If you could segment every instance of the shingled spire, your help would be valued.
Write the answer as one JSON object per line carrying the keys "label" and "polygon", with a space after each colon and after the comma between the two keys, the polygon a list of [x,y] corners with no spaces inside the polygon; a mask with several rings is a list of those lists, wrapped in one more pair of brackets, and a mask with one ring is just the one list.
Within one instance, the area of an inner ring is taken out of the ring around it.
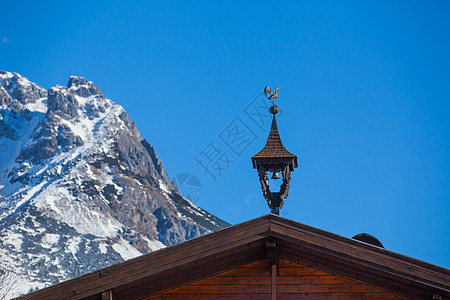
{"label": "shingled spire", "polygon": [[[276,89],[276,93],[271,93],[270,87],[266,87],[265,91],[266,95],[270,93],[269,99],[273,99],[273,105],[270,109],[270,111],[273,115],[271,129],[265,145],[262,150],[252,157],[253,168],[257,169],[263,193],[271,210],[271,213],[278,214],[284,203],[284,199],[287,198],[289,192],[290,172],[294,170],[294,168],[298,167],[297,156],[291,153],[283,146],[277,126],[276,115],[279,111],[279,109],[275,104],[275,100],[278,96],[279,87]],[[272,179],[280,179],[278,172],[282,172],[282,182],[279,192],[271,192],[267,176],[267,171],[273,172]]]}
{"label": "shingled spire", "polygon": [[264,159],[277,161],[281,159],[287,159],[292,160],[293,166],[292,164],[292,169],[298,167],[297,160],[297,156],[288,151],[284,146],[281,140],[279,132],[278,132],[276,116],[277,115],[273,114],[271,129],[268,138],[264,147],[262,150],[252,157],[253,167],[256,168],[256,159]]}

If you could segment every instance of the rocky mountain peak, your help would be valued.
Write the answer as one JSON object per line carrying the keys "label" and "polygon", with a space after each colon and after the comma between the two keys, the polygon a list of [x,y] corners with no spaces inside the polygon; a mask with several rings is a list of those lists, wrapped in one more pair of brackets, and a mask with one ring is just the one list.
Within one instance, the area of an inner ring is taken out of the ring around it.
{"label": "rocky mountain peak", "polygon": [[35,103],[39,98],[46,97],[47,91],[42,87],[36,84],[31,82],[26,78],[17,73],[9,72],[4,71],[0,70],[0,105],[9,105],[14,99],[18,100],[22,104],[31,103]]}
{"label": "rocky mountain peak", "polygon": [[170,180],[153,146],[144,139],[126,111],[121,106],[106,98],[95,84],[82,77],[71,76],[66,87],[58,85],[46,90],[16,73],[0,72],[0,150],[4,152],[0,157],[0,253],[8,258],[18,272],[20,279],[14,295],[60,282],[88,272],[223,228],[228,224],[198,207],[183,197],[175,183]]}
{"label": "rocky mountain peak", "polygon": [[88,80],[82,77],[76,76],[70,76],[69,80],[67,84],[67,87],[77,95],[82,97],[99,96],[102,98],[105,98],[102,92],[101,91],[92,81],[88,81]]}

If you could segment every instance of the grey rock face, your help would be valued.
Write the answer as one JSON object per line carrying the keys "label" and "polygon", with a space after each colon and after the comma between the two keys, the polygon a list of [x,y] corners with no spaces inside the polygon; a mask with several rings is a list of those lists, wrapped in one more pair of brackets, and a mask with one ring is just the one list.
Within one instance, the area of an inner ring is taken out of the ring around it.
{"label": "grey rock face", "polygon": [[[57,113],[49,109],[45,117],[32,133],[32,142],[24,146],[15,162],[31,161],[29,162],[38,163],[59,153],[66,152],[84,144],[83,140],[71,130],[72,129],[60,121],[61,119]],[[67,116],[71,116],[68,114],[62,113]]]}
{"label": "grey rock face", "polygon": [[78,113],[78,102],[74,96],[70,93],[69,93],[67,89],[62,87],[51,88],[48,92],[48,113],[52,113],[62,116],[60,117],[71,118],[76,117]]}
{"label": "grey rock face", "polygon": [[0,156],[0,186],[4,186],[0,193],[0,252],[5,252],[20,273],[20,285],[13,296],[75,277],[112,264],[202,235],[230,225],[184,199],[176,185],[169,178],[153,146],[144,139],[129,116],[123,108],[105,97],[97,86],[84,78],[72,76],[66,87],[57,86],[50,89],[46,98],[40,97],[48,93],[16,73],[1,72],[0,77],[0,94],[4,104],[0,109],[0,150],[7,151],[8,155]]}
{"label": "grey rock face", "polygon": [[12,140],[14,140],[16,136],[16,133],[14,129],[6,122],[2,119],[0,119],[0,135],[3,137],[8,138]]}
{"label": "grey rock face", "polygon": [[34,103],[38,99],[46,96],[47,93],[45,89],[29,81],[25,78],[16,73],[12,73],[3,71],[0,71],[0,83],[12,98],[19,100],[23,104],[30,103]]}
{"label": "grey rock face", "polygon": [[11,96],[6,90],[3,86],[4,85],[0,84],[0,106],[9,105],[13,100]]}
{"label": "grey rock face", "polygon": [[103,94],[99,88],[92,82],[89,81],[82,77],[75,76],[71,76],[68,82],[67,87],[72,90],[79,96],[84,97],[86,98],[90,96],[97,95],[101,97],[101,98],[105,98]]}
{"label": "grey rock face", "polygon": [[10,107],[10,111],[17,114],[22,110],[23,106],[19,101],[15,100],[14,100],[11,105]]}

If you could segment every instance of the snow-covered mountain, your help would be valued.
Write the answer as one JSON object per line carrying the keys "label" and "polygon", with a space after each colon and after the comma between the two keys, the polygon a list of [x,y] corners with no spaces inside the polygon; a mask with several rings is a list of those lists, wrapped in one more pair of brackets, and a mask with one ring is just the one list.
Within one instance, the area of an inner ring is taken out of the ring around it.
{"label": "snow-covered mountain", "polygon": [[229,224],[206,212],[183,197],[177,187],[168,177],[152,145],[143,138],[125,110],[119,105],[106,98],[95,84],[81,77],[71,76],[66,87],[58,85],[47,90],[16,73],[0,71],[0,259],[13,265],[18,275],[18,280],[12,295],[16,295],[57,283],[112,264],[202,235],[225,227]]}

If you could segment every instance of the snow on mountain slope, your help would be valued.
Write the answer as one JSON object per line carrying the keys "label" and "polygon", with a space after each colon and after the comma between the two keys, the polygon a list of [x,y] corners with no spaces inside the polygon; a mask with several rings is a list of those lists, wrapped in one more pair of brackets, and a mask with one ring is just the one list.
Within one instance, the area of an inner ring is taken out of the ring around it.
{"label": "snow on mountain slope", "polygon": [[17,271],[19,281],[11,295],[16,295],[57,283],[112,264],[202,235],[230,225],[199,208],[183,197],[177,187],[168,177],[152,145],[143,138],[125,110],[119,105],[106,98],[95,84],[81,77],[71,76],[66,87],[58,85],[48,91],[18,74],[0,71],[0,256],[7,258]]}

